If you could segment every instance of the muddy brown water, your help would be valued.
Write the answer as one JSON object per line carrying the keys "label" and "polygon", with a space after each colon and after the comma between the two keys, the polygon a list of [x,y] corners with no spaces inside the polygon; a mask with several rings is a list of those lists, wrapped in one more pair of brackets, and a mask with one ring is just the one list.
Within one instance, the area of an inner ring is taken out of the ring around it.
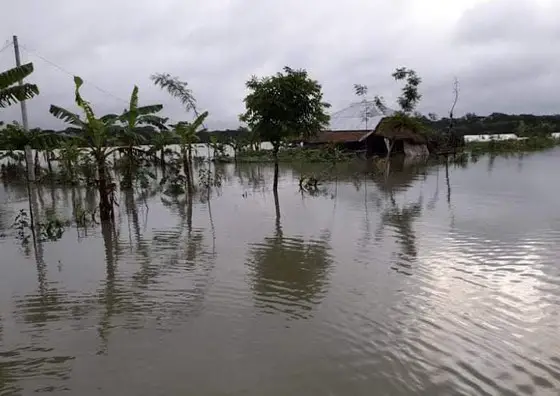
{"label": "muddy brown water", "polygon": [[[300,195],[296,184],[302,167],[282,167],[279,196],[280,219],[276,217],[274,196],[270,191],[273,168],[265,165],[223,166],[223,187],[214,192],[209,204],[196,198],[192,204],[154,192],[119,195],[120,214],[114,226],[69,227],[59,241],[22,244],[11,225],[19,209],[29,208],[26,189],[12,184],[0,185],[0,333],[0,395],[33,394],[38,391],[55,394],[100,395],[560,395],[560,172],[560,149],[542,153],[504,158],[483,157],[465,166],[394,166],[389,178],[356,176],[353,170],[343,170],[315,196]],[[73,203],[85,208],[95,208],[95,191],[39,187],[36,205],[39,210],[69,217]],[[320,171],[322,165],[304,166],[305,172]]]}

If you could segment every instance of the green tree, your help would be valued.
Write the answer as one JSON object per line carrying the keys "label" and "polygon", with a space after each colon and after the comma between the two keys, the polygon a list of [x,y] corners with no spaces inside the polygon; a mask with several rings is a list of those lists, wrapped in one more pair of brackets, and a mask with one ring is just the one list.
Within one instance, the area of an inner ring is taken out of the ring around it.
{"label": "green tree", "polygon": [[[405,85],[402,89],[401,94],[397,99],[397,104],[401,109],[385,119],[385,127],[391,130],[408,130],[415,133],[422,133],[424,129],[423,124],[414,115],[414,111],[422,96],[419,92],[418,88],[421,82],[421,79],[414,70],[404,67],[400,67],[393,72],[392,77],[397,81],[405,81]],[[384,112],[388,109],[382,97],[376,95],[375,100],[376,105]],[[395,139],[389,138],[389,144],[387,156],[390,156],[393,147],[395,143]]]}
{"label": "green tree", "polygon": [[198,132],[199,134],[199,129],[208,115],[208,112],[204,112],[197,117],[192,123],[186,122],[180,122],[173,126],[174,127],[174,131],[179,140],[183,165],[183,169],[186,178],[189,195],[192,194],[194,187],[192,165],[190,156],[192,145],[199,141]]}
{"label": "green tree", "polygon": [[114,183],[110,183],[110,176],[107,164],[107,158],[116,150],[115,146],[118,138],[114,128],[115,124],[118,120],[118,116],[114,115],[108,115],[97,118],[89,102],[83,99],[79,91],[84,81],[79,77],[74,76],[75,88],[75,102],[80,107],[86,117],[82,120],[80,116],[65,109],[54,105],[50,106],[50,113],[57,118],[79,128],[80,133],[76,138],[80,146],[89,148],[89,153],[94,160],[97,167],[98,177],[97,184],[100,197],[99,207],[101,220],[110,220],[114,218],[113,198],[114,190]]}
{"label": "green tree", "polygon": [[326,111],[330,105],[323,101],[322,87],[317,81],[310,78],[306,70],[302,69],[296,70],[285,66],[284,71],[272,76],[261,78],[253,77],[245,84],[250,91],[245,100],[246,112],[240,116],[240,120],[248,124],[251,129],[257,133],[262,141],[267,141],[272,143],[275,166],[273,190],[277,192],[278,182],[278,151],[283,141],[295,138],[307,138],[316,134],[327,126],[330,118]]}
{"label": "green tree", "polygon": [[125,186],[130,188],[133,184],[133,177],[134,169],[137,164],[137,155],[142,153],[134,147],[147,143],[147,139],[142,135],[137,132],[137,128],[142,125],[148,125],[156,127],[161,130],[165,128],[165,118],[154,115],[164,109],[161,104],[138,107],[138,87],[135,85],[130,98],[129,107],[119,116],[118,120],[124,127],[121,131],[120,141],[125,145],[127,164],[125,174]]}
{"label": "green tree", "polygon": [[170,145],[174,143],[173,134],[169,131],[168,131],[166,126],[166,129],[160,129],[158,133],[154,134],[152,138],[152,146],[150,150],[155,156],[157,161],[157,154],[158,150],[160,154],[159,161],[163,171],[165,172],[166,164],[165,156],[166,154],[166,146]]}
{"label": "green tree", "polygon": [[4,108],[19,102],[30,99],[39,94],[39,88],[34,84],[24,83],[26,84],[16,85],[20,81],[21,81],[32,73],[34,69],[32,63],[28,63],[8,70],[0,73],[0,108]]}
{"label": "green tree", "polygon": [[405,85],[402,89],[401,94],[398,98],[397,102],[403,113],[408,114],[412,113],[422,97],[418,90],[418,87],[422,80],[416,73],[414,70],[403,67],[396,69],[392,76],[397,81],[405,81]]}

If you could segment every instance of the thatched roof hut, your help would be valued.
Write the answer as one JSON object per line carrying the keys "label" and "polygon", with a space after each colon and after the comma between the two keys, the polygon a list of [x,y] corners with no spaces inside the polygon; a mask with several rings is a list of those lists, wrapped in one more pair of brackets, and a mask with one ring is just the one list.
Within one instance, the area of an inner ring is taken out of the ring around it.
{"label": "thatched roof hut", "polygon": [[419,133],[415,132],[409,127],[397,121],[392,117],[385,117],[377,124],[376,128],[361,138],[362,140],[366,140],[370,135],[374,135],[393,140],[400,140],[407,141],[413,144],[427,144],[427,139]]}
{"label": "thatched roof hut", "polygon": [[[427,140],[424,136],[417,132],[418,128],[414,121],[405,116],[384,117],[377,125],[374,130],[366,134],[360,139],[366,143],[368,156],[379,155],[386,155],[389,151],[392,153],[402,153],[408,156],[422,156],[428,154],[427,144]],[[386,139],[392,142],[390,150]]]}

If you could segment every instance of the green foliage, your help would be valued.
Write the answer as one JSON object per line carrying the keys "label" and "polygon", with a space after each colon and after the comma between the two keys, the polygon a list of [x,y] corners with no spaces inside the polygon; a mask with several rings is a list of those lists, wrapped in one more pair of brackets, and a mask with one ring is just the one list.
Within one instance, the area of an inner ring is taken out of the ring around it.
{"label": "green foliage", "polygon": [[75,102],[81,109],[84,114],[84,120],[80,116],[65,109],[54,105],[50,106],[50,113],[57,118],[79,128],[80,134],[76,136],[79,146],[91,147],[94,156],[99,159],[105,159],[111,152],[107,149],[116,145],[118,141],[116,132],[115,123],[119,120],[118,116],[112,114],[97,118],[89,102],[83,99],[80,93],[80,89],[83,84],[83,80],[78,76],[74,77],[75,87]]}
{"label": "green foliage", "polygon": [[421,79],[414,70],[402,67],[396,69],[392,76],[397,81],[406,81],[405,85],[402,89],[401,95],[398,97],[397,102],[400,107],[402,112],[407,113],[412,113],[422,96],[418,91],[418,87],[421,83]]}
{"label": "green foliage", "polygon": [[148,143],[145,136],[137,133],[137,127],[144,125],[154,126],[160,130],[168,129],[165,125],[166,119],[155,115],[163,109],[164,107],[160,104],[138,107],[138,87],[134,86],[130,99],[129,108],[124,110],[122,114],[118,117],[118,121],[125,127],[121,131],[121,142],[128,146],[139,145]]}
{"label": "green foliage", "polygon": [[245,84],[250,91],[245,100],[246,112],[239,117],[241,121],[247,123],[252,130],[256,132],[262,141],[270,141],[277,151],[283,140],[295,138],[309,138],[328,126],[329,116],[325,111],[330,105],[324,102],[321,86],[318,82],[309,78],[307,71],[302,69],[295,70],[285,66],[283,73],[280,72],[273,76],[261,78],[253,77]]}
{"label": "green foliage", "polygon": [[183,105],[184,105],[187,112],[193,110],[196,112],[196,101],[192,92],[188,87],[188,83],[180,80],[179,78],[166,73],[158,73],[151,76],[151,78],[154,84],[165,90],[172,96],[180,100]]}
{"label": "green foliage", "polygon": [[[459,135],[503,134],[514,133],[521,137],[546,136],[553,132],[560,132],[560,115],[507,114],[499,113],[493,113],[487,116],[479,116],[473,113],[468,113],[463,116],[453,120],[454,124],[453,130]],[[449,122],[449,118],[444,118],[434,121],[423,117],[422,122],[432,129],[439,131],[444,131],[448,128]]]}
{"label": "green foliage", "polygon": [[34,70],[32,62],[8,70],[0,73],[0,108],[4,108],[16,103],[33,98],[34,97],[39,94],[39,90],[36,85],[27,83],[20,85],[18,83],[31,74]]}
{"label": "green foliage", "polygon": [[203,124],[209,113],[206,111],[201,114],[192,122],[180,122],[174,125],[173,126],[175,135],[179,138],[180,145],[184,146],[191,145],[197,143],[199,139],[198,135],[200,131],[200,128]]}

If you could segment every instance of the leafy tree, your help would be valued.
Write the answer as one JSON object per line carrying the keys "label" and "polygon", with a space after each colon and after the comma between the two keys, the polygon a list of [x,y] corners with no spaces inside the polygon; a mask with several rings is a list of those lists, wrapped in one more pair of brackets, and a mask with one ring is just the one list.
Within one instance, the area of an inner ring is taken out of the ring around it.
{"label": "leafy tree", "polygon": [[[392,130],[408,130],[417,133],[422,133],[424,129],[423,124],[418,119],[418,114],[414,114],[415,109],[422,96],[418,90],[421,80],[414,70],[402,67],[396,69],[392,76],[397,81],[405,81],[405,85],[402,89],[401,94],[397,99],[397,103],[401,109],[386,119],[386,126]],[[376,104],[384,113],[388,109],[382,97],[376,95],[375,100]],[[395,143],[395,139],[388,138],[389,144],[387,156],[390,156],[393,147]]]}
{"label": "leafy tree", "polygon": [[192,194],[194,188],[192,167],[191,160],[189,157],[192,145],[198,141],[198,135],[199,129],[208,115],[208,112],[204,112],[197,117],[192,123],[186,122],[180,122],[174,125],[174,131],[179,140],[183,164],[183,170],[185,174],[189,194]]}
{"label": "leafy tree", "polygon": [[[165,159],[166,149],[165,151],[166,146],[170,145],[174,143],[173,134],[165,128],[161,130],[157,133],[152,136],[152,148],[149,150],[155,154],[158,150],[160,153],[159,162],[160,160],[160,165],[165,172],[166,163]],[[157,154],[156,157],[157,160]]]}
{"label": "leafy tree", "polygon": [[119,117],[118,120],[124,127],[121,131],[121,141],[126,146],[127,166],[125,173],[125,185],[130,188],[133,184],[133,175],[135,166],[137,163],[137,151],[134,147],[147,143],[147,139],[142,135],[137,132],[137,128],[142,125],[149,125],[154,126],[160,129],[165,129],[165,118],[154,115],[164,109],[161,104],[138,107],[138,87],[134,86],[130,99],[129,106]]}
{"label": "leafy tree", "polygon": [[257,133],[262,141],[268,141],[272,144],[275,163],[275,169],[273,189],[277,192],[278,180],[278,152],[282,142],[289,139],[300,138],[306,138],[316,134],[328,125],[329,117],[325,110],[331,105],[323,101],[322,87],[317,81],[310,78],[304,69],[296,70],[286,66],[283,71],[272,76],[261,78],[253,77],[245,84],[250,91],[245,100],[246,112],[240,116],[240,120],[248,124],[251,129]]}
{"label": "leafy tree", "polygon": [[397,81],[406,81],[405,85],[402,89],[401,94],[398,98],[397,102],[403,113],[408,114],[412,113],[422,96],[418,91],[418,87],[421,83],[421,79],[414,70],[403,67],[396,69],[392,76]]}
{"label": "leafy tree", "polygon": [[20,85],[15,85],[17,84],[32,73],[34,69],[32,63],[28,63],[8,70],[0,73],[0,108],[4,108],[19,102],[30,99],[39,94],[39,90],[36,85],[27,83]]}
{"label": "leafy tree", "polygon": [[114,115],[108,115],[97,118],[89,102],[83,99],[79,91],[84,82],[80,77],[74,76],[75,88],[75,102],[80,107],[84,114],[85,118],[81,120],[80,116],[61,107],[51,105],[50,109],[50,113],[57,118],[70,124],[75,127],[79,128],[80,133],[76,138],[80,146],[89,148],[89,152],[94,160],[97,167],[98,177],[97,184],[100,197],[99,207],[101,220],[110,220],[114,218],[114,200],[113,196],[114,192],[114,183],[110,183],[110,176],[107,167],[107,157],[116,150],[115,146],[118,138],[114,128],[115,124],[118,120],[118,116]]}

